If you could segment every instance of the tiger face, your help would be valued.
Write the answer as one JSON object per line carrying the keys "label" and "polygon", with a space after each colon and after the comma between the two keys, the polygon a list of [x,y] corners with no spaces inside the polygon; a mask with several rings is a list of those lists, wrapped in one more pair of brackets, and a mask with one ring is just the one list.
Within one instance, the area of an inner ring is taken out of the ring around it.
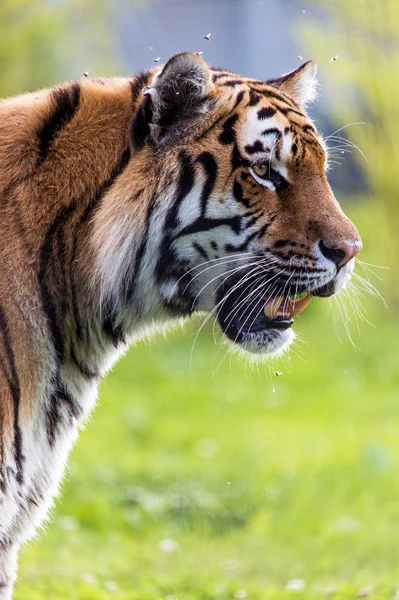
{"label": "tiger face", "polygon": [[[199,56],[189,53],[175,55],[160,71],[154,72],[143,92],[142,100],[131,125],[130,133],[138,168],[147,177],[152,196],[148,216],[149,231],[146,251],[157,257],[152,276],[153,284],[151,298],[143,301],[156,312],[160,310],[156,297],[168,315],[182,316],[203,310],[216,318],[223,332],[231,342],[252,353],[277,353],[293,341],[292,325],[296,316],[306,308],[312,296],[330,296],[345,285],[353,268],[355,255],[362,248],[359,233],[340,207],[326,179],[326,149],[320,135],[303,108],[315,93],[315,64],[311,62],[280,78],[266,82],[243,78],[228,72],[209,68]],[[156,173],[151,172],[147,165],[156,165]]]}

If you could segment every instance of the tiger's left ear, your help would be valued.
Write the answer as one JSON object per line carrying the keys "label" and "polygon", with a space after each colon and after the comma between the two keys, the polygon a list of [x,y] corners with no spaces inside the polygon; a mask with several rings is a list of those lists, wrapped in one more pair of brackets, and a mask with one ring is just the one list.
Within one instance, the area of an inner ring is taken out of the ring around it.
{"label": "tiger's left ear", "polygon": [[268,80],[267,83],[280,89],[292,97],[295,102],[302,106],[305,106],[317,98],[317,94],[318,82],[316,78],[317,69],[317,65],[315,61],[308,61],[295,70],[275,79]]}
{"label": "tiger's left ear", "polygon": [[144,94],[151,98],[151,109],[150,130],[153,138],[157,143],[173,142],[193,134],[201,119],[209,112],[212,100],[209,94],[212,85],[209,67],[200,56],[190,52],[183,52],[172,57],[165,65],[160,73],[156,75]]}

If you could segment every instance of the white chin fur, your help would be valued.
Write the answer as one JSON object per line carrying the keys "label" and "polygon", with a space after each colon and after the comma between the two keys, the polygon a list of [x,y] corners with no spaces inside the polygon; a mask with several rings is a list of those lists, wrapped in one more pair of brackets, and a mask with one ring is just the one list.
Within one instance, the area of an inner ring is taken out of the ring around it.
{"label": "white chin fur", "polygon": [[266,330],[262,332],[252,333],[247,333],[244,339],[238,343],[229,342],[228,345],[233,349],[240,349],[246,353],[267,356],[277,356],[285,352],[293,341],[295,337],[295,332],[291,329],[279,330]]}

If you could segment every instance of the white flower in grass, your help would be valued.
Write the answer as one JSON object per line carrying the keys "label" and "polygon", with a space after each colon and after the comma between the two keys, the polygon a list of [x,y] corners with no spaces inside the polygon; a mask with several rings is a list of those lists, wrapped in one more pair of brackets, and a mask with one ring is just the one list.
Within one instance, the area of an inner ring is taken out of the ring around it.
{"label": "white flower in grass", "polygon": [[327,596],[328,597],[332,596],[336,593],[337,589],[335,585],[333,584],[329,584],[325,587],[324,591]]}
{"label": "white flower in grass", "polygon": [[75,531],[79,528],[77,520],[73,517],[69,516],[63,516],[65,517],[60,517],[58,520],[59,525],[65,530],[70,531]]}
{"label": "white flower in grass", "polygon": [[362,598],[367,598],[371,596],[372,592],[371,588],[369,587],[364,587],[360,588],[357,594],[357,597]]}
{"label": "white flower in grass", "polygon": [[106,590],[112,593],[114,593],[118,591],[118,585],[113,581],[106,581],[104,585],[105,585]]}
{"label": "white flower in grass", "polygon": [[239,562],[233,559],[226,559],[220,563],[221,568],[226,571],[228,572],[237,570],[239,567]]}
{"label": "white flower in grass", "polygon": [[90,573],[85,573],[81,575],[81,579],[86,583],[90,585],[96,585],[98,582],[97,578],[94,574]]}
{"label": "white flower in grass", "polygon": [[297,592],[301,592],[305,590],[306,584],[304,580],[302,579],[292,579],[294,580],[289,580],[286,585],[286,590],[288,591]]}
{"label": "white flower in grass", "polygon": [[165,553],[172,553],[178,550],[179,548],[179,544],[175,541],[171,539],[164,539],[159,542],[158,546],[159,550]]}
{"label": "white flower in grass", "polygon": [[195,451],[197,455],[201,458],[206,459],[210,459],[214,457],[219,451],[219,445],[214,439],[210,438],[204,438],[199,440],[195,446]]}

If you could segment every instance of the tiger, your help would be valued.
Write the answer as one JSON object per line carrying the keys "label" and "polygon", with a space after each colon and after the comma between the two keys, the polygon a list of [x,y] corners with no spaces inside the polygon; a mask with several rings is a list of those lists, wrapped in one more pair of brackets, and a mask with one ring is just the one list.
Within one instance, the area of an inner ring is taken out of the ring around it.
{"label": "tiger", "polygon": [[95,403],[99,381],[130,345],[152,332],[201,312],[218,323],[225,341],[232,347],[259,358],[284,352],[293,340],[293,322],[314,297],[330,297],[348,283],[361,242],[359,232],[343,212],[327,181],[327,147],[306,109],[317,93],[316,62],[310,61],[280,77],[265,82],[211,66],[197,53],[181,52],[164,63],[127,78],[84,78],[0,101],[0,113],[0,600],[11,599],[16,576],[18,548],[42,525],[57,494],[69,451]]}

